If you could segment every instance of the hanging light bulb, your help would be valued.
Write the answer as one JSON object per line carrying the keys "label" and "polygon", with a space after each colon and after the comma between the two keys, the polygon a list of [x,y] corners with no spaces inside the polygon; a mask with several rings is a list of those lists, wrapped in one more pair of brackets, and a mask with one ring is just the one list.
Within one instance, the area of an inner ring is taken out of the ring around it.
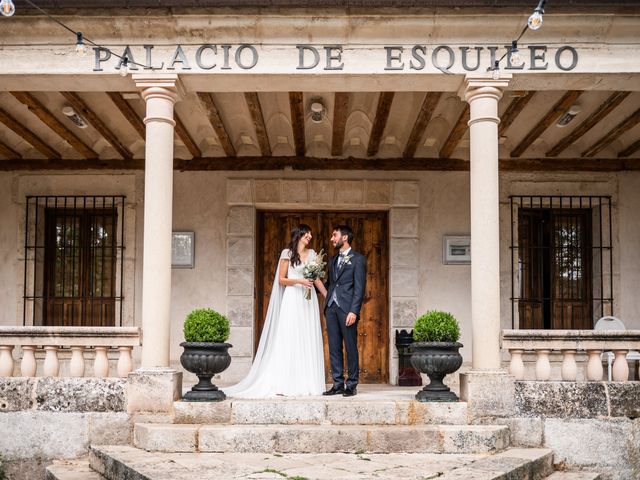
{"label": "hanging light bulb", "polygon": [[492,77],[494,80],[498,80],[500,78],[499,61],[496,60],[492,69]]}
{"label": "hanging light bulb", "polygon": [[515,39],[512,43],[512,44],[511,48],[509,52],[509,56],[511,65],[516,66],[521,65],[523,61],[518,49],[517,42]]}
{"label": "hanging light bulb", "polygon": [[0,11],[2,15],[8,17],[12,16],[15,12],[15,6],[12,0],[1,0],[0,3]]}
{"label": "hanging light bulb", "polygon": [[77,41],[75,49],[76,53],[79,57],[83,57],[86,55],[87,51],[86,47],[84,43],[83,35],[80,31],[76,33],[77,37]]}
{"label": "hanging light bulb", "polygon": [[532,14],[529,18],[527,23],[530,29],[535,30],[539,29],[543,23],[544,5],[547,0],[540,0],[537,6]]}
{"label": "hanging light bulb", "polygon": [[120,75],[123,77],[127,76],[129,72],[128,59],[129,58],[125,57],[124,56],[122,64],[120,68]]}

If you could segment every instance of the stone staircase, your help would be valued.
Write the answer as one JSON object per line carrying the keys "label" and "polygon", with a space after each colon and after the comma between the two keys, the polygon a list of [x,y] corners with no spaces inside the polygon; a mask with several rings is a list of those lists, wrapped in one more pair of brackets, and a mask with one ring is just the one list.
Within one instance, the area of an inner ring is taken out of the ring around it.
{"label": "stone staircase", "polygon": [[468,425],[466,403],[419,403],[407,398],[387,398],[364,394],[352,399],[334,398],[286,398],[271,400],[237,400],[214,403],[174,402],[174,415],[148,423],[135,423],[132,446],[91,446],[89,458],[76,462],[58,463],[47,468],[49,480],[153,480],[207,479],[241,478],[252,479],[281,478],[302,479],[428,478],[468,480],[516,479],[595,480],[599,475],[582,472],[553,472],[553,451],[539,448],[511,448],[509,427],[497,425]]}

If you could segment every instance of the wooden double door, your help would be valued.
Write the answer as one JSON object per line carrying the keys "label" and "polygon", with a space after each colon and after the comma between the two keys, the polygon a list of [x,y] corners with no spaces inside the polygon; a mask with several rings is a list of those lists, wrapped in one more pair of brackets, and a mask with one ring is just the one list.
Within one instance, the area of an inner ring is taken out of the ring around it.
{"label": "wooden double door", "polygon": [[[389,383],[389,321],[388,288],[389,257],[388,240],[388,212],[308,212],[259,211],[257,215],[256,270],[256,298],[254,352],[257,348],[267,310],[274,277],[280,253],[289,242],[291,228],[301,223],[309,225],[312,230],[313,238],[311,247],[318,252],[322,249],[328,253],[327,259],[336,252],[329,241],[335,224],[348,224],[354,231],[353,249],[367,257],[367,280],[364,301],[358,331],[358,346],[360,362],[360,383]],[[325,355],[325,371],[327,382],[331,382],[328,347],[323,309],[324,299],[319,295]]]}

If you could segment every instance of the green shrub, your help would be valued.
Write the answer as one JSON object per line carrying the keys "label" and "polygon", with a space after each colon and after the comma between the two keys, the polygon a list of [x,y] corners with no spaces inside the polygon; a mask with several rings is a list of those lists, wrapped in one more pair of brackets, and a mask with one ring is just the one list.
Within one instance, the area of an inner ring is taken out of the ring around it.
{"label": "green shrub", "polygon": [[441,311],[433,310],[421,316],[416,320],[413,331],[413,338],[415,342],[457,342],[460,336],[460,331],[458,323],[451,313]]}
{"label": "green shrub", "polygon": [[211,309],[196,309],[189,313],[185,320],[183,329],[186,342],[201,342],[222,343],[226,341],[229,337],[230,330],[228,318]]}

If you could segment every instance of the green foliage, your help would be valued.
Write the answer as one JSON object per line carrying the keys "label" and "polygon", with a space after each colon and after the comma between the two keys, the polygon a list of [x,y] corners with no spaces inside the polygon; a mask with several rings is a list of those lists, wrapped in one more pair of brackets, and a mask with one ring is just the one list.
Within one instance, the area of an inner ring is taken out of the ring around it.
{"label": "green foliage", "polygon": [[7,479],[4,468],[2,455],[0,455],[0,480],[5,480]]}
{"label": "green foliage", "polygon": [[460,336],[460,331],[458,323],[451,313],[441,311],[433,310],[421,316],[416,320],[413,331],[413,338],[415,342],[457,342]]}
{"label": "green foliage", "polygon": [[183,329],[186,342],[201,342],[222,343],[226,341],[229,337],[230,330],[228,318],[211,309],[196,309],[189,313],[185,320]]}

